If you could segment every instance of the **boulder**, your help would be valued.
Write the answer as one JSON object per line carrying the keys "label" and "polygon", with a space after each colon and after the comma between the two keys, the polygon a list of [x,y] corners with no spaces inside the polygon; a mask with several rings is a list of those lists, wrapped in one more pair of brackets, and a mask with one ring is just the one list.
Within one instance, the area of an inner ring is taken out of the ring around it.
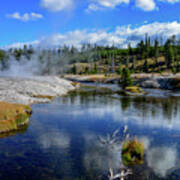
{"label": "boulder", "polygon": [[141,87],[146,88],[157,88],[155,89],[160,88],[160,85],[156,79],[150,79],[148,80],[142,81],[140,84]]}

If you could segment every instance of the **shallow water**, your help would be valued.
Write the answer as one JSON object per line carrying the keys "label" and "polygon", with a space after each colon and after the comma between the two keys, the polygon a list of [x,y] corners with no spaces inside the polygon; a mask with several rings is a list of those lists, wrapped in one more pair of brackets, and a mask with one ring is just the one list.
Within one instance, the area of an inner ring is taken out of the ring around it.
{"label": "shallow water", "polygon": [[[133,175],[128,178],[131,179],[180,179],[180,165],[179,161],[180,153],[180,100],[179,96],[173,97],[171,95],[158,97],[152,95],[156,92],[151,91],[151,95],[144,97],[123,97],[116,95],[98,95],[89,93],[85,95],[75,94],[56,99],[52,104],[33,105],[33,114],[31,117],[29,127],[21,132],[0,139],[0,160],[1,164],[0,171],[0,179],[5,180],[26,180],[30,179],[37,180],[45,179],[53,180],[60,179],[67,180],[72,179],[85,180],[106,179],[108,170],[111,166],[115,170],[119,169],[121,155],[119,149],[115,148],[110,150],[108,147],[102,145],[98,140],[98,136],[104,136],[108,133],[112,134],[114,130],[119,129],[122,131],[124,126],[128,125],[131,137],[136,136],[145,144],[147,148],[145,160],[146,164],[134,168]],[[158,91],[159,95],[164,92]]]}

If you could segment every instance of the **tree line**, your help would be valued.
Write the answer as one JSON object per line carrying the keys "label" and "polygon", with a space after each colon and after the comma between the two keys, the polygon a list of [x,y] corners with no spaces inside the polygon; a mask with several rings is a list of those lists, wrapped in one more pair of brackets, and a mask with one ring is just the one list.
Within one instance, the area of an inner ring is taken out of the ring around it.
{"label": "tree line", "polygon": [[[102,46],[95,44],[83,44],[80,49],[79,49],[74,46],[69,47],[65,45],[62,47],[40,49],[42,48],[34,48],[32,45],[28,46],[26,45],[22,48],[11,48],[7,50],[0,50],[0,69],[4,70],[8,69],[12,61],[17,61],[19,62],[24,60],[29,61],[35,60],[44,66],[43,74],[49,74],[54,72],[57,73],[90,74],[102,73],[106,74],[111,73],[116,73],[121,74],[124,68],[128,68],[131,72],[135,73],[146,72],[144,73],[169,71],[175,73],[180,72],[180,41],[175,35],[169,38],[164,41],[158,37],[153,39],[146,34],[144,40],[140,40],[137,44],[136,47],[132,47],[131,43],[128,44],[128,48],[124,49],[113,46]],[[79,67],[83,66],[83,68]]]}

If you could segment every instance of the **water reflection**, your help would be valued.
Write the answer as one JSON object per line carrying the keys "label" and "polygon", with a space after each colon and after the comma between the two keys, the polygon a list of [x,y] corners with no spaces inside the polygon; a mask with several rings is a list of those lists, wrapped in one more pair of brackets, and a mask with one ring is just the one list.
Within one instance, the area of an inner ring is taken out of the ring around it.
{"label": "water reflection", "polygon": [[147,151],[147,162],[149,167],[153,169],[154,172],[158,175],[162,177],[164,177],[168,174],[168,170],[170,174],[171,173],[170,170],[172,170],[176,166],[178,159],[177,151],[175,147],[167,147],[163,146],[165,147],[155,147]]}
{"label": "water reflection", "polygon": [[17,134],[22,134],[26,133],[27,130],[29,126],[29,123],[28,123],[24,125],[19,127],[18,130],[14,130],[6,133],[2,133],[0,134],[0,138],[5,138],[9,137],[14,136]]}
{"label": "water reflection", "polygon": [[[176,97],[156,98],[158,97],[121,97],[116,95],[112,97],[112,96],[98,96],[88,96],[80,95],[78,96],[72,96],[70,97],[76,105],[84,105],[89,108],[85,110],[88,115],[94,114],[98,117],[103,117],[109,115],[111,115],[115,121],[123,121],[125,122],[130,121],[133,123],[145,126],[159,127],[170,128],[178,128],[180,124],[179,118],[180,116],[180,98]],[[82,114],[86,114],[80,109],[76,109],[71,111],[75,115]],[[64,101],[63,104],[70,104]],[[98,100],[98,106],[96,103]]]}
{"label": "water reflection", "polygon": [[70,139],[68,135],[66,133],[60,132],[50,132],[40,135],[39,139],[38,140],[39,144],[41,145],[43,149],[48,149],[54,147],[62,149],[64,149],[68,148],[70,143]]}
{"label": "water reflection", "polygon": [[103,145],[101,144],[96,136],[92,134],[88,134],[86,135],[85,136],[85,146],[84,163],[87,171],[91,171],[91,172],[95,171],[99,171],[102,174],[109,170],[109,168],[114,168],[112,169],[118,170],[120,166],[121,162],[121,149],[120,145],[117,145],[113,146],[113,148],[107,145]]}
{"label": "water reflection", "polygon": [[157,179],[179,179],[180,177],[178,173],[180,165],[177,162],[180,156],[180,141],[179,137],[180,131],[179,127],[180,107],[180,99],[177,97],[125,97],[114,95],[77,94],[57,99],[51,104],[33,105],[33,114],[30,120],[30,124],[28,130],[23,133],[16,136],[1,139],[0,144],[0,158],[1,162],[0,173],[0,178],[4,180],[9,179],[36,179],[40,180],[53,179],[73,179],[94,180],[98,179],[105,180],[110,167],[114,169],[115,172],[119,170],[121,159],[121,153],[119,144],[113,148],[102,145],[98,140],[98,136],[106,137],[107,133],[112,134],[116,129],[120,129],[120,135],[123,131],[124,125],[128,125],[131,137],[137,136],[138,140],[142,141],[145,147],[144,165],[132,167],[133,171],[133,175],[128,177],[128,179],[138,180]]}

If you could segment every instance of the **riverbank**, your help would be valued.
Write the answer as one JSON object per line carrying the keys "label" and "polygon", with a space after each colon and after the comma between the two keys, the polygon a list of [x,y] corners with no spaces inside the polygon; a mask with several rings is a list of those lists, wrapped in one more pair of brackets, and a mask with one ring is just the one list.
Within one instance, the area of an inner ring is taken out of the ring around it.
{"label": "riverbank", "polygon": [[29,117],[31,116],[32,112],[32,111],[31,107],[27,105],[13,104],[4,102],[0,102],[0,134],[2,133],[6,133],[12,131],[18,130],[19,129],[23,126],[28,124],[29,122]]}
{"label": "riverbank", "polygon": [[[151,74],[146,74],[140,73],[142,74],[133,74],[131,75],[134,80],[134,84],[140,86],[138,87],[147,88],[161,89],[174,90],[179,90],[180,88],[180,74],[175,74],[177,75],[171,74],[166,73],[162,74],[155,73]],[[64,77],[68,80],[75,81],[73,82],[88,83],[97,83],[114,84],[118,83],[120,80],[120,76],[113,74],[106,76],[102,74],[98,74],[100,75],[65,75]]]}
{"label": "riverbank", "polygon": [[52,101],[56,97],[64,95],[68,93],[68,91],[74,90],[76,88],[72,84],[72,82],[62,79],[56,76],[46,76],[42,77],[21,78],[9,77],[0,77],[0,134],[18,130],[23,126],[28,124],[31,113],[32,113],[30,105],[38,103],[48,103]]}

